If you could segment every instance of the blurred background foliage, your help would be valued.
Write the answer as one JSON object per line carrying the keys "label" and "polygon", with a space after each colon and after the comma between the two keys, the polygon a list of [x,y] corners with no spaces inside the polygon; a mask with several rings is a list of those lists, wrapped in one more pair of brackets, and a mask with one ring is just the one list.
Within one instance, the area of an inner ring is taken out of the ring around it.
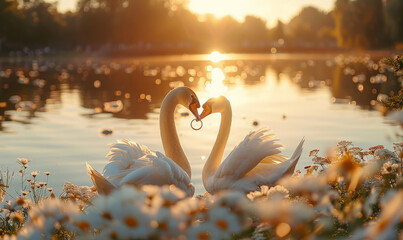
{"label": "blurred background foliage", "polygon": [[270,28],[263,19],[253,16],[247,16],[242,23],[229,16],[219,18],[209,15],[201,17],[188,9],[186,0],[79,0],[75,12],[58,12],[56,3],[52,3],[42,0],[0,0],[0,52],[4,54],[13,50],[46,48],[55,51],[98,51],[112,53],[160,54],[167,53],[203,53],[215,48],[225,52],[262,52],[273,47],[282,48],[287,51],[310,49],[359,49],[402,48],[403,38],[403,0],[336,0],[333,11],[325,12],[313,7],[305,7],[287,23],[279,22]]}

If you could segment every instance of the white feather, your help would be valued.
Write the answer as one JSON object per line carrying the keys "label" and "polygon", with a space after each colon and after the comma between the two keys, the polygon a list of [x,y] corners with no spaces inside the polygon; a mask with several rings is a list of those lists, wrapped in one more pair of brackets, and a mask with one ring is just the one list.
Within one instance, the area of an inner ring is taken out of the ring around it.
{"label": "white feather", "polygon": [[272,186],[283,176],[293,173],[296,165],[301,155],[304,141],[303,138],[290,159],[280,154],[283,147],[275,137],[275,134],[266,129],[261,129],[252,132],[246,136],[244,140],[237,146],[234,149],[222,163],[214,174],[209,177],[206,182],[206,187],[207,191],[212,194],[222,190],[231,189],[235,189],[241,191],[248,192],[256,190],[262,185]]}
{"label": "white feather", "polygon": [[187,173],[172,160],[159,152],[154,152],[148,149],[147,147],[129,140],[119,140],[118,143],[110,145],[111,149],[107,156],[109,159],[109,163],[104,167],[103,174],[100,174],[87,164],[87,170],[98,192],[103,193],[108,193],[114,189],[124,184],[129,184],[138,186],[143,185],[168,185],[173,184],[184,191],[191,197],[194,193],[194,188]]}

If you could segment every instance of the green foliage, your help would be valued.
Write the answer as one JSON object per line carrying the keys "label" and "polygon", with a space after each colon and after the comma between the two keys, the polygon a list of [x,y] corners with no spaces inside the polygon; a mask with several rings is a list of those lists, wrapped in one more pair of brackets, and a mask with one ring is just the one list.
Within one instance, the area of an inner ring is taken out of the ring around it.
{"label": "green foliage", "polygon": [[[382,101],[383,106],[388,110],[401,110],[403,107],[403,94],[399,91],[399,95],[393,96],[388,97],[385,101]],[[380,63],[392,68],[396,72],[403,70],[403,58],[399,56],[398,55],[395,59],[389,58],[385,58],[381,59]]]}
{"label": "green foliage", "polygon": [[386,109],[391,110],[401,110],[403,107],[403,94],[399,94],[399,95],[389,97],[384,101],[382,103]]}
{"label": "green foliage", "polygon": [[389,58],[384,58],[380,61],[381,63],[386,65],[390,67],[393,67],[394,71],[397,72],[401,70],[403,70],[403,58],[399,56],[398,55],[395,59]]}

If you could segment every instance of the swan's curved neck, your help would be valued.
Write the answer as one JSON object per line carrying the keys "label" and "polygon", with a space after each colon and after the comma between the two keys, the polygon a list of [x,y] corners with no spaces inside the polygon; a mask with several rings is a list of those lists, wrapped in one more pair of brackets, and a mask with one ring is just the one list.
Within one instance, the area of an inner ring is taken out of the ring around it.
{"label": "swan's curved neck", "polygon": [[207,179],[214,174],[220,165],[229,135],[231,126],[232,116],[232,110],[230,104],[227,104],[224,111],[221,114],[221,119],[220,128],[214,145],[209,157],[208,158],[203,169],[202,176],[204,186],[208,186],[206,184]]}
{"label": "swan's curved neck", "polygon": [[163,146],[166,156],[171,159],[175,162],[191,177],[191,170],[190,165],[182,148],[180,144],[178,136],[175,125],[174,115],[176,107],[180,102],[180,96],[171,91],[165,98],[162,103],[160,113],[160,132]]}

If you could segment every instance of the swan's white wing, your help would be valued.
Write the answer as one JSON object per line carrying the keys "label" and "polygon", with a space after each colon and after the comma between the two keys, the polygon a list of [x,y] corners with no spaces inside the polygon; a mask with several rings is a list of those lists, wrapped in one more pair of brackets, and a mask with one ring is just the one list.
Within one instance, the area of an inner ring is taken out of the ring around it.
{"label": "swan's white wing", "polygon": [[296,166],[299,160],[302,153],[303,147],[303,145],[305,141],[305,139],[303,138],[295,150],[293,154],[290,159],[290,165],[286,171],[286,174],[293,174]]}
{"label": "swan's white wing", "polygon": [[113,161],[115,162],[110,162],[106,164],[103,170],[102,175],[107,178],[110,178],[111,176],[115,176],[120,174],[124,169],[123,165],[119,162],[117,161]]}
{"label": "swan's white wing", "polygon": [[[152,160],[154,164],[139,168],[132,171],[123,178],[120,181],[119,185],[127,184],[140,185],[164,185],[169,183],[172,178],[171,170],[169,165],[165,162],[161,160],[157,158]],[[152,156],[145,156],[145,158],[156,158]]]}
{"label": "swan's white wing", "polygon": [[269,133],[269,130],[265,129],[259,129],[261,130],[254,131],[247,135],[243,141],[235,148],[223,162],[218,169],[215,175],[216,178],[220,178],[228,176],[234,179],[238,179],[241,178],[250,171],[258,165],[264,158],[266,162],[280,162],[284,161],[284,157],[278,154],[281,152],[280,148],[284,146],[278,143],[277,144],[278,139],[275,139],[275,133]]}
{"label": "swan's white wing", "polygon": [[[258,189],[261,185],[274,186],[279,179],[288,174],[292,174],[298,161],[300,157],[302,152],[302,147],[304,142],[304,138],[298,146],[294,152],[291,158],[281,162],[273,162],[272,160],[258,163],[257,166],[247,173],[241,178],[234,178],[230,175],[222,177],[218,177],[214,175],[208,179],[207,178],[206,189],[212,194],[219,191],[226,189],[236,189],[240,191],[247,192],[254,191]],[[284,156],[275,156],[280,154],[276,154],[272,156],[275,158],[284,159]]]}
{"label": "swan's white wing", "polygon": [[87,163],[86,162],[87,172],[91,179],[94,185],[98,192],[98,193],[107,195],[108,194],[112,191],[117,188],[117,186],[104,177]]}
{"label": "swan's white wing", "polygon": [[[104,168],[103,173],[102,175],[111,182],[115,184],[115,185],[119,185],[120,181],[127,175],[137,169],[147,166],[152,165],[152,161],[151,163],[148,159],[146,160],[138,159],[137,161],[136,159],[136,164],[132,164],[129,168],[123,168],[121,164],[118,162],[109,162]],[[141,161],[145,162],[143,164],[139,164],[137,163]]]}
{"label": "swan's white wing", "polygon": [[123,140],[118,140],[118,142],[110,145],[110,150],[106,157],[109,157],[109,162],[104,168],[102,174],[104,177],[117,184],[122,178],[134,169],[140,168],[146,166],[153,164],[147,158],[143,158],[143,156],[148,155],[155,155],[155,153],[150,150],[145,146],[129,140]]}
{"label": "swan's white wing", "polygon": [[107,187],[108,183],[113,186],[119,186],[123,184],[144,185],[166,185],[173,184],[184,191],[190,196],[192,196],[194,192],[194,188],[187,173],[173,161],[161,153],[151,151],[145,146],[129,140],[118,140],[118,142],[110,145],[111,149],[107,156],[109,159],[109,163],[104,167],[103,174],[100,174],[92,168],[88,171],[95,186],[100,193],[103,193]]}
{"label": "swan's white wing", "polygon": [[176,163],[171,159],[167,157],[163,154],[159,152],[156,152],[157,156],[158,156],[166,161],[170,167],[172,172],[172,176],[173,178],[171,183],[175,185],[186,192],[188,196],[193,196],[194,194],[194,187],[188,174]]}
{"label": "swan's white wing", "polygon": [[128,174],[120,181],[119,185],[125,184],[142,185],[168,185],[173,184],[179,188],[183,190],[191,197],[194,193],[194,188],[190,181],[190,179],[186,172],[173,161],[169,158],[157,151],[155,155],[149,155],[142,157],[147,159],[152,162],[152,165],[146,166],[135,170]]}
{"label": "swan's white wing", "polygon": [[271,155],[264,158],[263,159],[260,163],[275,164],[283,162],[289,159],[285,156],[280,154],[274,154],[276,155]]}
{"label": "swan's white wing", "polygon": [[302,153],[304,140],[303,138],[295,150],[291,158],[287,160],[280,163],[275,164],[265,163],[261,162],[253,169],[247,174],[247,178],[253,178],[255,183],[258,185],[266,185],[270,186],[272,185],[281,178],[286,175],[293,174],[296,166]]}
{"label": "swan's white wing", "polygon": [[106,157],[109,157],[109,161],[112,162],[119,162],[122,166],[123,168],[127,168],[132,164],[138,159],[142,158],[145,155],[154,155],[156,154],[145,146],[129,140],[123,139],[122,140],[118,140],[118,142],[110,145],[110,150]]}

